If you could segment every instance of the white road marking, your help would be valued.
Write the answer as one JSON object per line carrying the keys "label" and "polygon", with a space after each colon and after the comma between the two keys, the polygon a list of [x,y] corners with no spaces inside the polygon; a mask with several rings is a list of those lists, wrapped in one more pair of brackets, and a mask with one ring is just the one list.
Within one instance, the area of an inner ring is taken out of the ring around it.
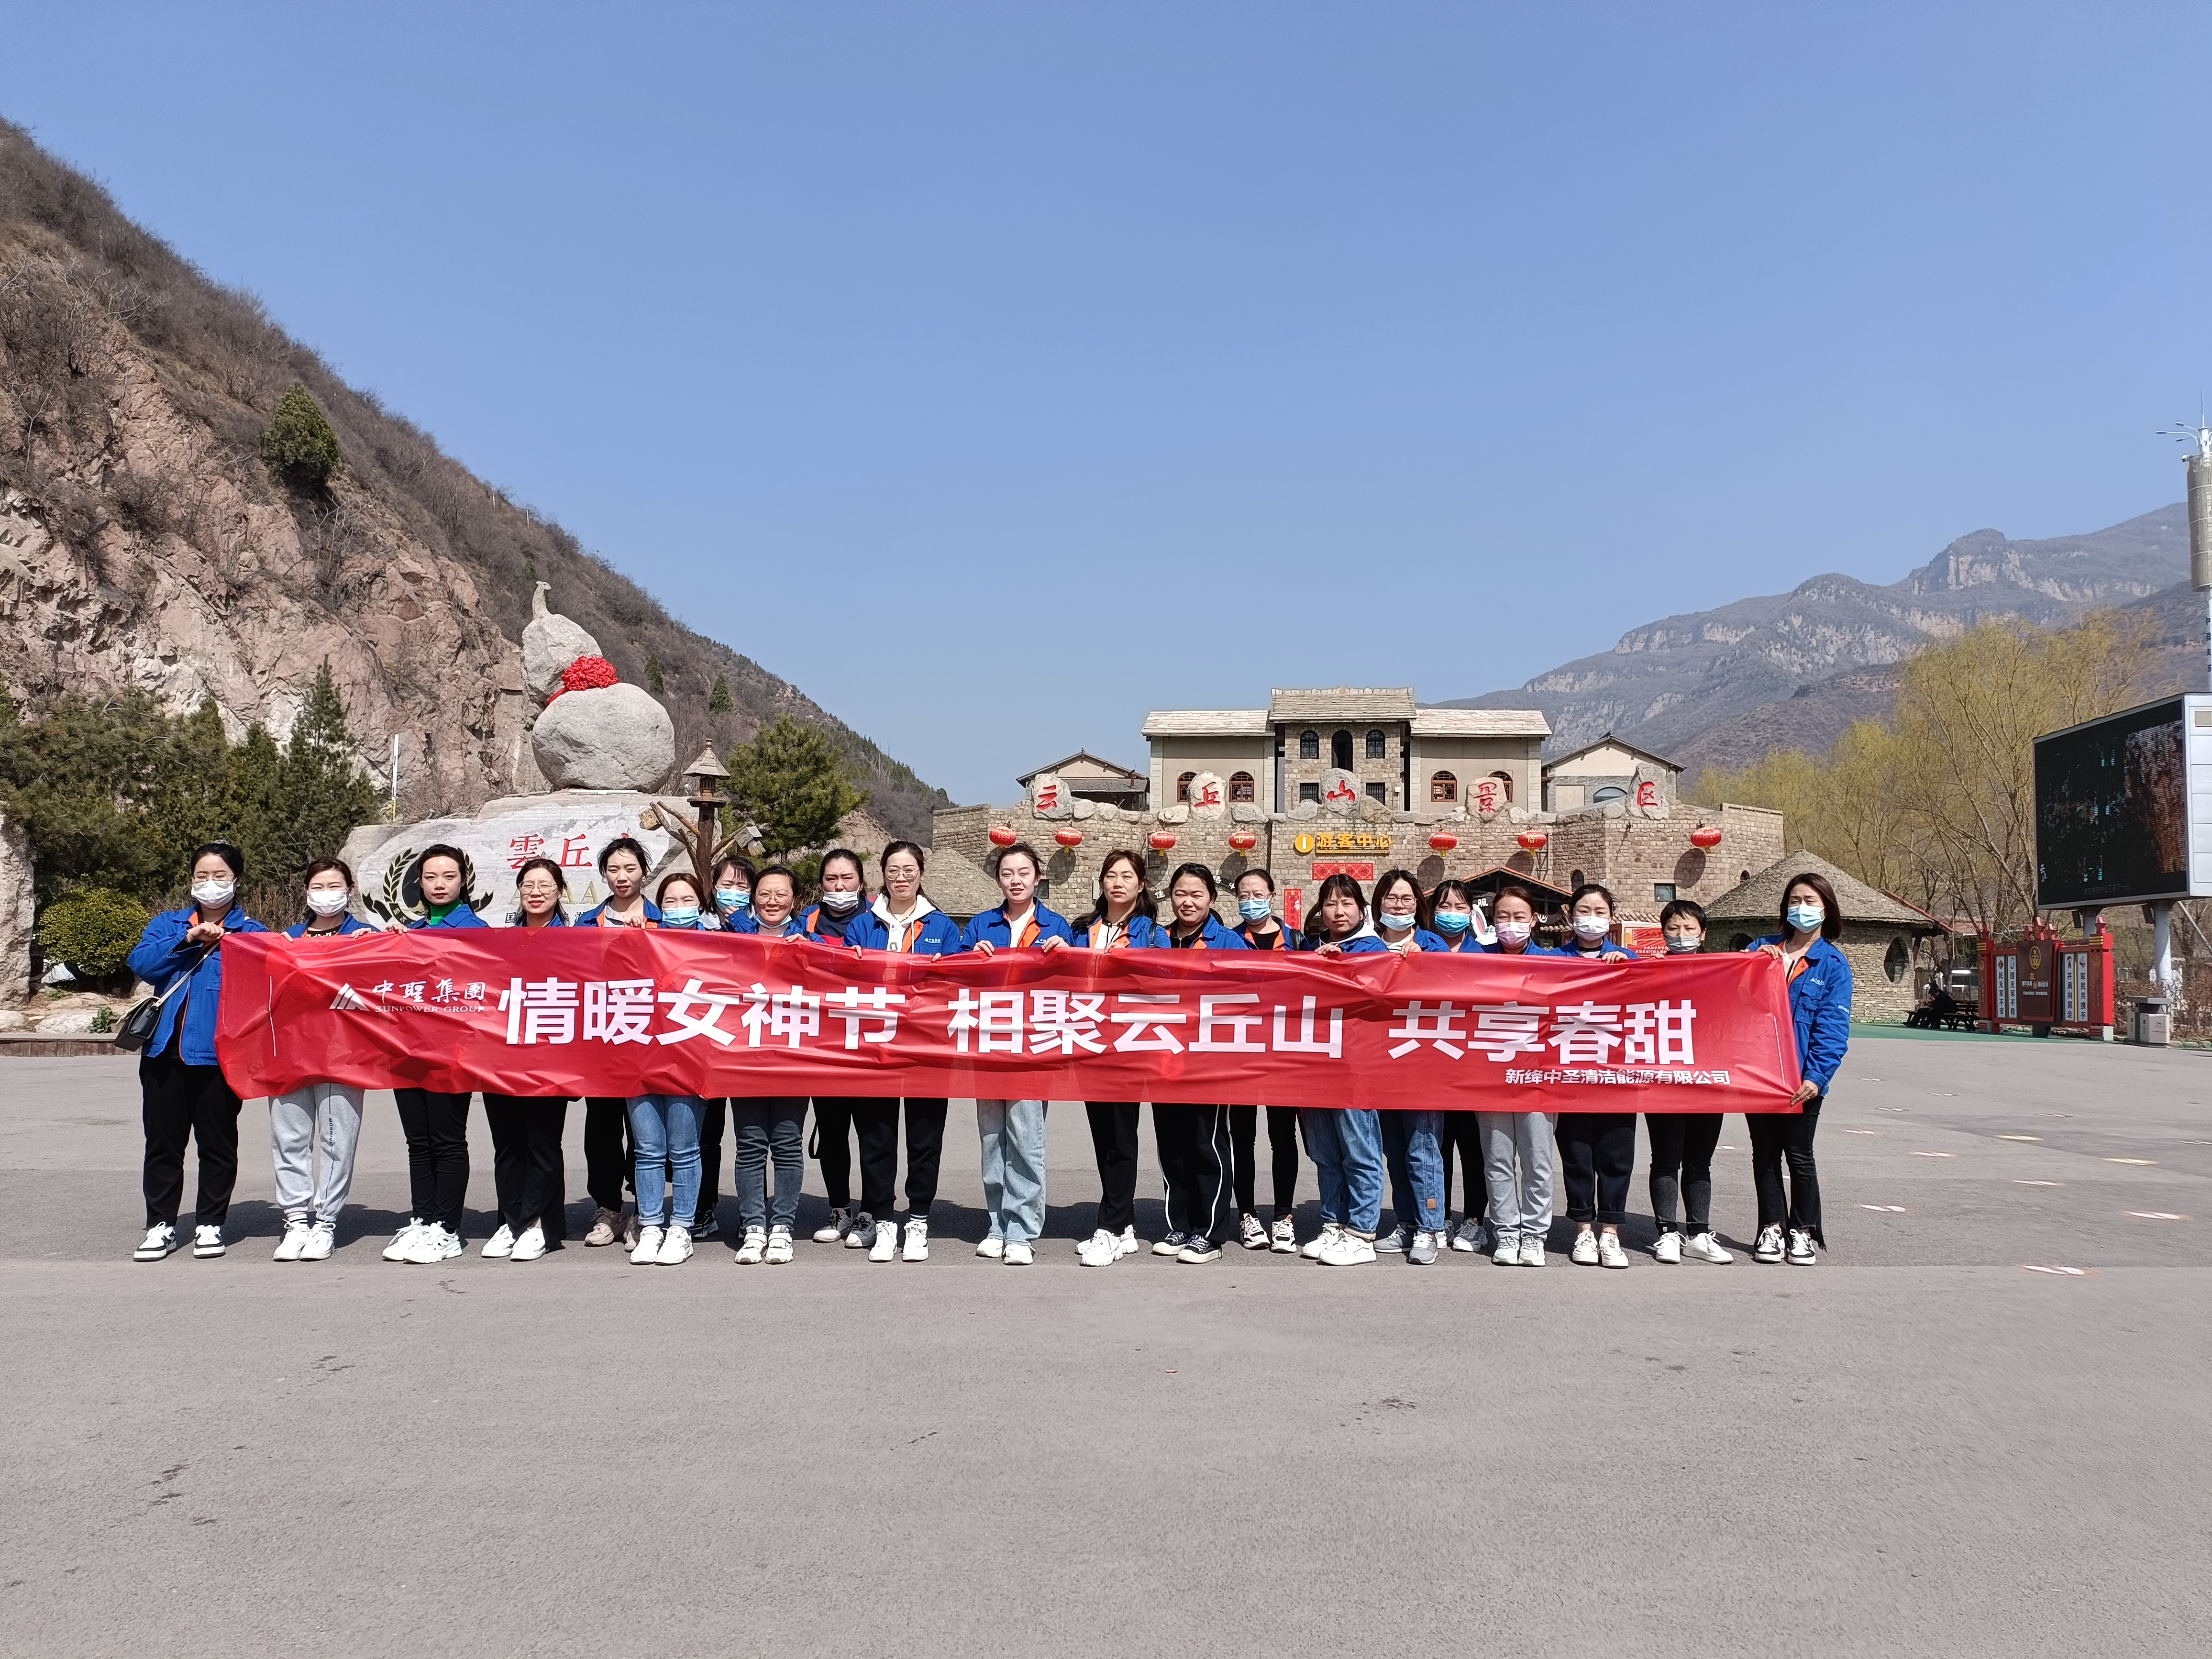
{"label": "white road marking", "polygon": [[1913,1155],[1938,1158],[1951,1158],[1956,1155],[1945,1152],[1935,1151],[1916,1150]]}
{"label": "white road marking", "polygon": [[1891,1205],[1887,1206],[1862,1203],[1857,1207],[1872,1212],[1888,1213],[1909,1213],[1906,1206]]}
{"label": "white road marking", "polygon": [[2172,1212],[2126,1212],[2129,1216],[2140,1218],[2175,1221],[2182,1221],[2189,1218],[2186,1215]]}
{"label": "white road marking", "polygon": [[2070,1266],[2057,1265],[2021,1264],[2021,1270],[2045,1274],[2077,1277],[2091,1275],[2094,1271]]}
{"label": "white road marking", "polygon": [[1995,1137],[2002,1140],[2018,1142],[2030,1142],[2039,1143],[2043,1138],[2039,1136],[2022,1134],[2001,1134]]}
{"label": "white road marking", "polygon": [[2063,1182],[2048,1180],[2016,1179],[2014,1183],[2033,1187],[2049,1188],[2057,1188],[2063,1185]]}

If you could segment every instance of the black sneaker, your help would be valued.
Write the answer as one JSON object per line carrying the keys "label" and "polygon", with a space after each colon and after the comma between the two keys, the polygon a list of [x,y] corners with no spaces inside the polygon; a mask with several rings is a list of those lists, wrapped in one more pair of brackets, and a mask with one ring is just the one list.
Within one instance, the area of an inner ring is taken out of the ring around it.
{"label": "black sneaker", "polygon": [[866,1249],[873,1243],[875,1222],[871,1213],[864,1210],[853,1212],[842,1241],[844,1247],[849,1249]]}
{"label": "black sneaker", "polygon": [[1189,1236],[1176,1259],[1182,1264],[1199,1264],[1219,1260],[1223,1253],[1223,1244],[1201,1235]]}
{"label": "black sneaker", "polygon": [[1182,1251],[1191,1241],[1191,1236],[1171,1231],[1163,1239],[1152,1245],[1151,1253],[1162,1256],[1178,1256]]}

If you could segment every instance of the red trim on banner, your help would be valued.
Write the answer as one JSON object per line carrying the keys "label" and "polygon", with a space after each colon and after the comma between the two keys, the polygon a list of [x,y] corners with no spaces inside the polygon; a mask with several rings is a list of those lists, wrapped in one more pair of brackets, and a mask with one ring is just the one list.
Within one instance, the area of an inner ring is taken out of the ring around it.
{"label": "red trim on banner", "polygon": [[488,929],[293,942],[274,933],[228,938],[217,1048],[227,1078],[242,1097],[276,1094],[312,1080],[538,1096],[683,1092],[708,1097],[791,1094],[1255,1101],[1301,1106],[1510,1110],[1786,1111],[1799,1079],[1787,994],[1778,964],[1761,954],[1705,954],[1664,962],[1610,963],[1468,953],[1323,957],[1305,953],[1033,951],[927,958],[749,936],[636,931]]}

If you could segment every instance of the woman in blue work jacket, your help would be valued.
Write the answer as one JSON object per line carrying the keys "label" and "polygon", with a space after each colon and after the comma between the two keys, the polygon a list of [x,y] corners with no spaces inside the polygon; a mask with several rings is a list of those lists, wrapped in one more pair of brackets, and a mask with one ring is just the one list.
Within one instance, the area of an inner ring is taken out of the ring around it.
{"label": "woman in blue work jacket", "polygon": [[[1820,1197],[1813,1146],[1820,1105],[1846,1051],[1853,988],[1850,963],[1833,944],[1844,920],[1832,884],[1820,874],[1808,872],[1793,878],[1783,891],[1779,933],[1756,939],[1747,948],[1771,955],[1785,964],[1802,1077],[1795,1098],[1801,1112],[1747,1114],[1759,1216],[1754,1261],[1814,1266],[1816,1245],[1823,1247]],[[1786,1204],[1783,1170],[1786,1161],[1790,1180]]]}

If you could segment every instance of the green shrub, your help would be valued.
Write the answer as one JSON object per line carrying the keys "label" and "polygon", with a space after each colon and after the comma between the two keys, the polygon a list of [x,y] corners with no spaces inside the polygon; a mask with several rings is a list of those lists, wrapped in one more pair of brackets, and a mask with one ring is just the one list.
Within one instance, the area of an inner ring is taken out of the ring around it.
{"label": "green shrub", "polygon": [[262,456],[275,480],[296,488],[319,489],[326,485],[342,465],[338,441],[323,413],[301,383],[295,382],[283,396],[262,437]]}
{"label": "green shrub", "polygon": [[113,1008],[104,1006],[96,1011],[88,1028],[89,1033],[103,1035],[112,1032],[116,1024]]}
{"label": "green shrub", "polygon": [[725,714],[732,712],[734,705],[726,676],[719,673],[713,684],[708,702],[708,711],[712,714]]}
{"label": "green shrub", "polygon": [[149,921],[148,912],[132,898],[110,889],[94,887],[64,895],[48,905],[39,926],[40,942],[47,959],[62,961],[77,977],[96,980],[119,974]]}

